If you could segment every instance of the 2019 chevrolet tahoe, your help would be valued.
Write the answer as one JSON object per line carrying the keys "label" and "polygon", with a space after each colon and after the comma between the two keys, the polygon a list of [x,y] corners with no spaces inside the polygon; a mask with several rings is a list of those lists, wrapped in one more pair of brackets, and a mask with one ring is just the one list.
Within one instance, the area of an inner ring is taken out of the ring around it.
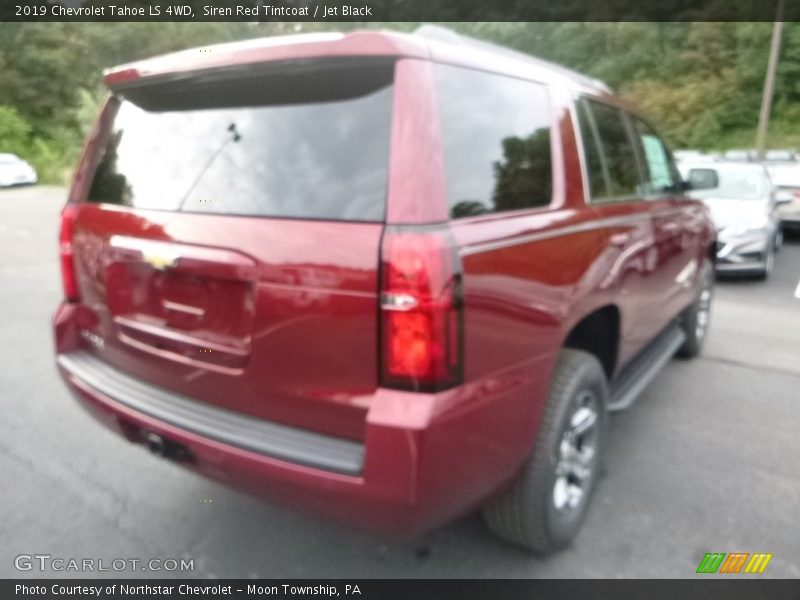
{"label": "2019 chevrolet tahoe", "polygon": [[83,152],[61,218],[60,253],[64,298],[54,318],[58,370],[80,403],[102,423],[129,439],[212,479],[360,526],[403,535],[424,531],[480,506],[492,531],[535,552],[547,553],[568,544],[580,527],[596,483],[608,412],[628,407],[672,355],[696,356],[707,332],[713,285],[714,230],[704,205],[688,198],[669,151],[650,125],[597,81],[534,58],[455,36],[359,32],[263,39],[187,51],[120,66],[104,74],[110,93]]}

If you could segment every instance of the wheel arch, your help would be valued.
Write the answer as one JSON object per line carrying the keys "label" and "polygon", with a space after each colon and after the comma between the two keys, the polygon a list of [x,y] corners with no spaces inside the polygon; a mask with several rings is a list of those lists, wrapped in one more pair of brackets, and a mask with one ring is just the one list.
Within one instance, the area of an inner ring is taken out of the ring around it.
{"label": "wheel arch", "polygon": [[620,309],[614,304],[607,304],[596,308],[582,317],[571,327],[564,340],[562,347],[585,351],[595,356],[601,364],[609,381],[613,376],[618,365],[620,341]]}

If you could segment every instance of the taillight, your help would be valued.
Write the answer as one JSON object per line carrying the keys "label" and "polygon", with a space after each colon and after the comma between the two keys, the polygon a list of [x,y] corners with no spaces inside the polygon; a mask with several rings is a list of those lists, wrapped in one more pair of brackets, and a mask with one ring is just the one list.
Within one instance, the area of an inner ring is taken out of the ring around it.
{"label": "taillight", "polygon": [[105,82],[109,87],[113,88],[122,84],[135,82],[141,78],[141,73],[135,68],[126,68],[128,69],[116,70],[107,70],[104,74],[104,78]]}
{"label": "taillight", "polygon": [[74,221],[77,209],[75,204],[67,204],[62,211],[59,238],[59,249],[61,270],[64,296],[68,302],[76,302],[79,298],[72,245]]}
{"label": "taillight", "polygon": [[462,287],[460,261],[447,229],[387,227],[383,239],[381,253],[381,283],[380,306],[381,328],[381,386],[430,392],[445,389],[459,384],[462,379],[463,352],[462,343],[463,317]]}

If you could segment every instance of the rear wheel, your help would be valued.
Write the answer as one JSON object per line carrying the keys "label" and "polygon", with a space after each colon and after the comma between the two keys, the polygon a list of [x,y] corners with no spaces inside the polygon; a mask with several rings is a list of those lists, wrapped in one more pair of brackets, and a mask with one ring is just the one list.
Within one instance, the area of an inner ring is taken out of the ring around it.
{"label": "rear wheel", "polygon": [[515,483],[506,491],[489,502],[482,511],[489,528],[499,537],[541,554],[550,553],[567,545],[577,534],[583,521],[596,482],[600,455],[605,437],[607,386],[605,374],[598,360],[592,355],[581,350],[563,349],[553,373],[547,404],[534,450]]}
{"label": "rear wheel", "polygon": [[705,340],[710,320],[711,304],[713,293],[714,274],[711,266],[707,265],[703,273],[701,290],[693,304],[687,308],[681,316],[680,323],[685,335],[685,341],[677,353],[680,358],[693,358],[699,354]]}

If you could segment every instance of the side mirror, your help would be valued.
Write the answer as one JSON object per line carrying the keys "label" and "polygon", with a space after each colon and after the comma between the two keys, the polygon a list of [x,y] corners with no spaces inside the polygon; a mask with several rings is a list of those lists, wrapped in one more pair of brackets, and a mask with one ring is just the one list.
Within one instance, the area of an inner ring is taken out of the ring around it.
{"label": "side mirror", "polygon": [[791,203],[793,200],[793,195],[791,191],[785,190],[778,190],[775,194],[775,204],[779,205]]}
{"label": "side mirror", "polygon": [[690,185],[690,189],[697,191],[714,189],[718,187],[719,183],[718,173],[715,169],[707,168],[694,168],[689,171],[688,184]]}

